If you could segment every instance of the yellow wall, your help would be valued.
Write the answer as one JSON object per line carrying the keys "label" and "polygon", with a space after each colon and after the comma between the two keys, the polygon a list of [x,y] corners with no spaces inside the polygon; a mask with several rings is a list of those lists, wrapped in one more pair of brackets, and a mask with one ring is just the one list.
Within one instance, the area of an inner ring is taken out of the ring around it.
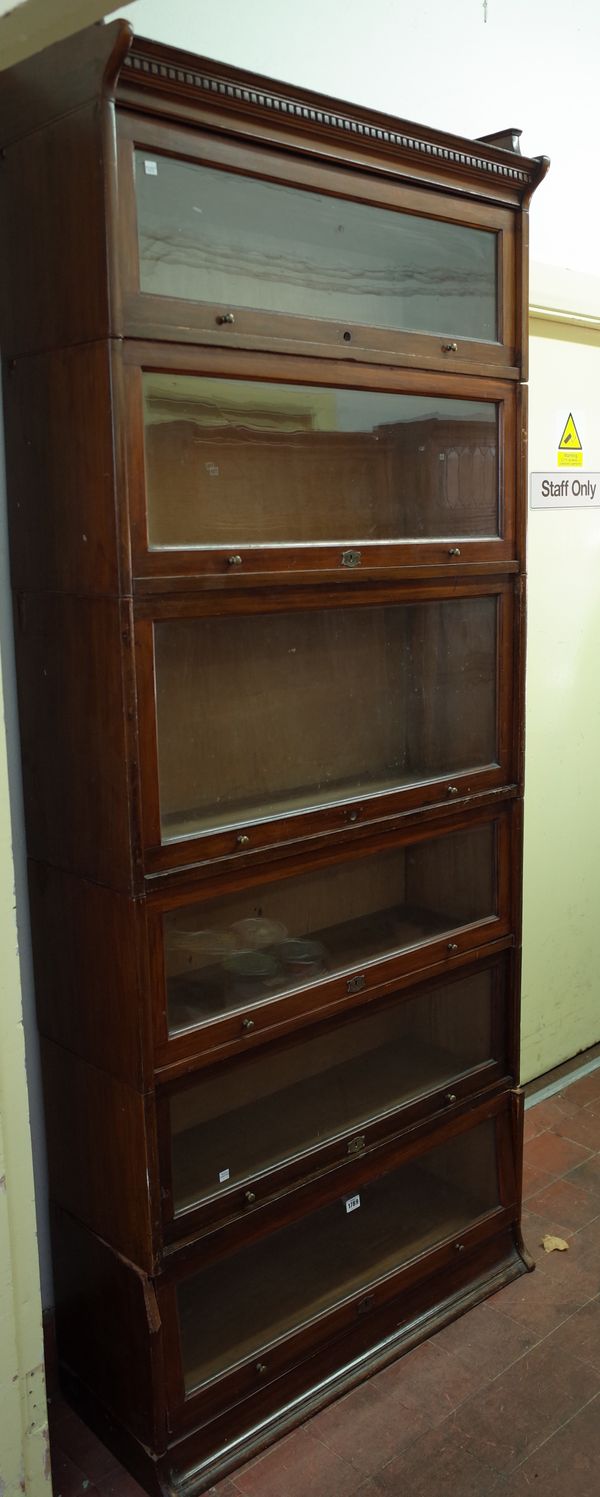
{"label": "yellow wall", "polygon": [[[600,510],[529,511],[528,566],[529,574],[526,761],[522,1077],[527,1081],[600,1040]],[[531,298],[543,315],[531,320],[530,415],[530,470],[549,471],[556,467],[557,422],[577,408],[585,414],[584,467],[600,474],[600,281],[567,274],[550,276],[534,269]]]}
{"label": "yellow wall", "polygon": [[[19,963],[18,954],[5,741],[0,731],[0,950],[1,956],[0,1015],[0,1497],[22,1497],[23,1490],[32,1497],[42,1497],[49,1489],[41,1308],[28,1101],[26,1080]],[[0,679],[0,725],[4,720],[2,685]]]}

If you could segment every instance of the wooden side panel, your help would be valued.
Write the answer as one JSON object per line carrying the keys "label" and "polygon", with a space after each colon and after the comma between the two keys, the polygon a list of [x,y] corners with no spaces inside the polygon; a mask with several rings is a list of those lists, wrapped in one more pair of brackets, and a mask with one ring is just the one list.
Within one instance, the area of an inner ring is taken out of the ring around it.
{"label": "wooden side panel", "polygon": [[126,673],[131,635],[129,606],[114,599],[83,598],[45,594],[21,594],[17,600],[16,636],[23,773],[29,855],[37,860],[48,862],[114,888],[133,889],[133,847],[137,845],[135,805],[136,770],[129,753],[130,724],[134,714],[132,686]]}
{"label": "wooden side panel", "polygon": [[41,1040],[51,1198],[147,1272],[153,1268],[153,1202],[156,1216],[157,1186],[156,1150],[150,1105],[142,1095],[48,1040]]}
{"label": "wooden side panel", "polygon": [[38,1022],[41,1034],[139,1090],[150,1088],[152,1063],[148,981],[146,977],[146,925],[144,904],[55,868],[33,862],[29,866],[29,886]]}
{"label": "wooden side panel", "polygon": [[106,337],[110,332],[102,111],[99,100],[8,147],[0,164],[0,259],[3,267],[0,282],[0,339],[5,356],[12,358],[25,353]]}
{"label": "wooden side panel", "polygon": [[131,44],[132,32],[127,22],[119,20],[105,25],[92,25],[35,54],[3,72],[0,100],[0,146],[5,146],[61,116],[113,87],[117,71]]}
{"label": "wooden side panel", "polygon": [[[111,373],[109,343],[79,345],[19,360],[7,367],[4,384],[6,414],[8,491],[10,514],[12,583],[15,591],[43,590],[101,594],[119,591],[119,564],[113,448]],[[69,432],[76,433],[76,440],[69,440]]]}
{"label": "wooden side panel", "polygon": [[152,1283],[67,1213],[54,1206],[51,1215],[56,1303],[57,1344],[60,1361],[110,1414],[137,1438],[157,1452],[166,1449],[166,1423],[161,1322]]}

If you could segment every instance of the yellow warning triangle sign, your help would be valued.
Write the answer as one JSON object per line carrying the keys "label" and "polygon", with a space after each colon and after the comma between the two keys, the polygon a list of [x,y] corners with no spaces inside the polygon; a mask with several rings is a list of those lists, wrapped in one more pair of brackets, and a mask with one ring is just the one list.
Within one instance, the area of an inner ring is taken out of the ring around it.
{"label": "yellow warning triangle sign", "polygon": [[572,414],[569,414],[559,444],[558,451],[582,451],[581,443]]}

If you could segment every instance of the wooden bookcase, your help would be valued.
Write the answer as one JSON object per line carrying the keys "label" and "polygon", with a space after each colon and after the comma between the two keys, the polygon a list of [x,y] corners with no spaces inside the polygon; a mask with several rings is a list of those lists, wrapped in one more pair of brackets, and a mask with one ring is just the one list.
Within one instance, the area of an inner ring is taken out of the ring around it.
{"label": "wooden bookcase", "polygon": [[2,245],[0,336],[3,349],[12,561],[35,971],[45,1084],[59,1355],[68,1393],[151,1492],[196,1492],[313,1410],[530,1266],[520,1235],[522,1104],[518,1084],[521,865],[528,202],[548,163],[521,158],[510,135],[470,143],[139,40],[119,21],[84,33],[4,75],[0,106]]}

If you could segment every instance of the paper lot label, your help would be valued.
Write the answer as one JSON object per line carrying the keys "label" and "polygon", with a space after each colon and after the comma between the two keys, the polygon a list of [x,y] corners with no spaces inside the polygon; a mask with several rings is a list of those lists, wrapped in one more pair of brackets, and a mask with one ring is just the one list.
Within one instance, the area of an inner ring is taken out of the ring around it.
{"label": "paper lot label", "polygon": [[532,509],[596,508],[600,510],[600,472],[570,473],[558,474],[553,471],[543,473],[530,473],[530,505]]}

